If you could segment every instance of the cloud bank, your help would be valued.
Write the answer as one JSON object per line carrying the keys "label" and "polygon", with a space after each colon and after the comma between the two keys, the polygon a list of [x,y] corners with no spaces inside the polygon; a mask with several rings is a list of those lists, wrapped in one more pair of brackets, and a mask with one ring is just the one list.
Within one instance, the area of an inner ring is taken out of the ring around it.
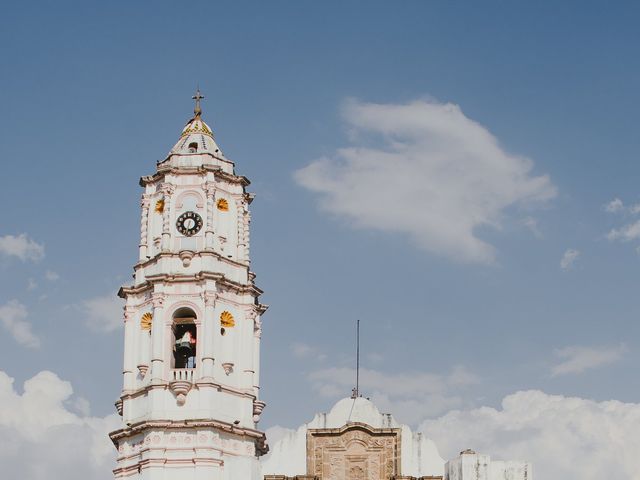
{"label": "cloud bank", "polygon": [[89,416],[86,411],[76,413],[68,406],[73,403],[71,385],[51,372],[42,371],[24,383],[23,392],[19,393],[13,386],[14,380],[4,372],[0,371],[0,464],[2,468],[2,478],[19,478],[25,480],[60,479],[75,480],[109,480],[113,478],[111,471],[115,457],[115,449],[106,435],[117,427],[120,419],[115,414],[102,418]]}
{"label": "cloud bank", "polygon": [[534,475],[537,480],[563,479],[568,480],[599,480],[606,478],[640,479],[640,458],[637,454],[640,449],[640,404],[632,404],[615,401],[598,402],[586,399],[551,395],[538,391],[523,391],[505,397],[500,409],[484,407],[463,411],[452,411],[439,418],[424,422],[420,428],[428,437],[433,439],[445,458],[452,458],[462,449],[469,448],[490,454],[497,459],[521,459],[533,462]]}
{"label": "cloud bank", "polygon": [[532,175],[533,163],[530,159],[506,152],[495,138],[484,126],[466,117],[458,105],[420,100],[406,104],[376,104],[353,101],[346,104],[343,114],[352,134],[354,145],[337,151],[331,158],[322,158],[295,172],[295,180],[304,187],[320,195],[320,207],[326,211],[347,219],[358,227],[405,234],[423,249],[460,262],[491,263],[495,260],[496,252],[494,247],[478,236],[480,227],[500,229],[510,208],[549,200],[556,195],[556,189],[546,175]]}

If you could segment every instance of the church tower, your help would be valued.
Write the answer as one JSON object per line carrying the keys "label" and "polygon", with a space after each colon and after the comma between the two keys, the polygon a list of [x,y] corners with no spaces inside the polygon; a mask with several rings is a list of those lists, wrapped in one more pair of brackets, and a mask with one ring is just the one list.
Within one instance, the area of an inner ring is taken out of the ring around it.
{"label": "church tower", "polygon": [[255,275],[250,269],[249,246],[249,209],[253,196],[245,190],[249,183],[248,179],[235,173],[233,164],[219,149],[211,129],[201,118],[200,91],[195,94],[194,116],[188,122],[165,160],[158,162],[155,174],[140,178],[142,193],[139,259],[134,267],[133,284],[120,289],[119,294],[125,301],[123,391],[116,404],[123,421],[123,428],[109,434],[118,451],[118,463],[114,473],[117,479],[156,480],[230,480],[259,478],[258,457],[266,452],[265,435],[256,427],[265,404],[259,398],[259,366],[261,318],[267,307],[259,303],[260,290],[254,283]]}

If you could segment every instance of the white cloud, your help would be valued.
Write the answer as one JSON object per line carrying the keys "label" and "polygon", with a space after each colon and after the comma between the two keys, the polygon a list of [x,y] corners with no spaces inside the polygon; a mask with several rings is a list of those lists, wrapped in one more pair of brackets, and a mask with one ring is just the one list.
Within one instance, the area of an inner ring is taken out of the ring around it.
{"label": "white cloud", "polygon": [[619,198],[615,198],[608,203],[604,205],[603,209],[607,212],[612,213],[616,213],[620,212],[624,210],[624,206],[623,202]]}
{"label": "white cloud", "polygon": [[322,361],[326,359],[326,354],[323,353],[317,348],[302,342],[294,342],[291,346],[291,351],[293,355],[297,358],[308,358],[312,357],[319,361]]}
{"label": "white cloud", "polygon": [[123,324],[123,301],[114,294],[108,294],[106,295],[92,298],[85,301],[80,305],[80,309],[84,316],[85,324],[95,331],[111,332],[120,328]]}
{"label": "white cloud", "polygon": [[525,391],[504,397],[501,409],[485,407],[461,411],[452,411],[437,419],[425,421],[421,426],[421,430],[434,441],[445,458],[452,458],[465,448],[491,454],[493,458],[531,460],[537,479],[598,480],[605,478],[623,478],[631,480],[640,480],[640,456],[636,455],[640,448],[640,404],[626,404],[618,401],[596,402],[591,400],[550,395],[537,391]]}
{"label": "white cloud", "polygon": [[48,269],[45,273],[45,279],[53,282],[59,280],[60,278],[59,274],[53,271],[49,270]]}
{"label": "white cloud", "polygon": [[36,281],[32,278],[29,278],[27,282],[27,290],[30,291],[37,289],[38,285]]}
{"label": "white cloud", "polygon": [[[619,228],[611,229],[606,236],[609,241],[613,241],[630,242],[640,240],[640,219],[626,224]],[[626,207],[620,199],[616,198],[605,206],[605,210],[611,212],[623,212],[628,215],[636,215],[640,213],[640,204],[636,204]],[[640,246],[636,248],[640,253]]]}
{"label": "white cloud", "polygon": [[564,253],[562,257],[560,262],[560,266],[562,270],[567,270],[571,268],[577,260],[580,255],[579,251],[575,249],[567,249]]}
{"label": "white cloud", "polygon": [[7,332],[21,345],[31,348],[38,348],[41,343],[39,338],[32,333],[32,326],[26,319],[28,315],[27,308],[22,304],[16,300],[12,300],[7,303],[0,306],[0,322]]}
{"label": "white cloud", "polygon": [[534,218],[529,216],[529,217],[524,218],[522,222],[524,226],[530,230],[534,235],[537,238],[542,238],[543,236],[541,231],[538,225],[538,221]]}
{"label": "white cloud", "polygon": [[[460,406],[463,402],[458,392],[466,387],[479,383],[479,378],[462,367],[456,367],[450,373],[445,375],[419,371],[397,372],[390,373],[367,369],[360,369],[360,391],[364,396],[369,397],[382,409],[393,412],[403,422],[414,424],[428,416],[442,413],[453,406]],[[338,398],[350,395],[356,379],[355,369],[334,367],[312,371],[308,376],[314,390],[324,397]]]}
{"label": "white cloud", "polygon": [[613,241],[617,240],[625,242],[636,240],[640,239],[640,219],[638,221],[628,224],[619,229],[612,229],[607,235],[608,240]]}
{"label": "white cloud", "polygon": [[635,204],[627,207],[621,199],[615,198],[608,203],[603,206],[604,210],[609,213],[628,213],[634,215],[640,213],[640,204]]}
{"label": "white cloud", "polygon": [[555,355],[563,360],[551,368],[551,376],[557,376],[569,374],[577,374],[582,373],[587,370],[610,364],[620,360],[627,350],[624,344],[617,346],[604,346],[596,347],[574,346],[569,346],[556,350]]}
{"label": "white cloud", "polygon": [[13,388],[13,379],[0,370],[0,460],[3,478],[19,478],[25,480],[40,480],[44,478],[78,480],[89,478],[97,480],[113,479],[111,470],[115,457],[115,449],[108,438],[108,433],[119,426],[119,418],[114,414],[103,418],[90,416],[85,413],[77,414],[67,409],[66,403],[74,403],[72,386],[51,372],[45,371],[39,373],[24,383],[24,390],[21,394]]}
{"label": "white cloud", "polygon": [[496,254],[494,247],[477,236],[477,229],[488,226],[499,230],[510,208],[548,200],[557,194],[548,176],[532,176],[533,162],[527,158],[506,152],[495,137],[483,126],[465,116],[457,105],[421,100],[402,105],[349,102],[344,109],[344,116],[352,131],[356,145],[338,150],[332,158],[322,158],[295,172],[295,179],[299,184],[321,196],[320,205],[326,211],[347,218],[354,226],[406,234],[422,248],[461,262],[492,263]]}
{"label": "white cloud", "polygon": [[37,261],[44,258],[44,246],[36,242],[23,233],[17,236],[7,235],[0,237],[0,255],[16,257],[23,261],[31,260],[32,261]]}

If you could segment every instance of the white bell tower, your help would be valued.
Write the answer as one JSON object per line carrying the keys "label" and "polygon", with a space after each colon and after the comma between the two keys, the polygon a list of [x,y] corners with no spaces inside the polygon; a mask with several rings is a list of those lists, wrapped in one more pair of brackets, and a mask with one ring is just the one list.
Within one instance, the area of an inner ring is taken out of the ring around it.
{"label": "white bell tower", "polygon": [[133,285],[120,288],[119,295],[126,300],[125,313],[124,386],[116,406],[123,419],[123,428],[109,434],[118,451],[118,462],[114,477],[141,480],[231,480],[259,478],[258,456],[266,452],[265,435],[256,428],[265,403],[259,400],[259,366],[261,318],[267,307],[259,303],[260,289],[255,286],[249,258],[249,206],[254,196],[245,191],[249,179],[235,174],[234,165],[220,150],[209,127],[201,118],[199,90],[195,96],[194,116],[185,126],[178,141],[165,160],[158,163],[156,173],[139,180],[143,188],[139,260],[134,267]]}

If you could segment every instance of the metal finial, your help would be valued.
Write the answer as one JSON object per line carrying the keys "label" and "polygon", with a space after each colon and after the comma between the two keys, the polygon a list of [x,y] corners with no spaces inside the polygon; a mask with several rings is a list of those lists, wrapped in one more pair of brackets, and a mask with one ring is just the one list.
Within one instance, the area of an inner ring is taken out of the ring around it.
{"label": "metal finial", "polygon": [[196,117],[200,116],[202,112],[200,102],[200,100],[205,98],[201,93],[198,86],[196,93],[193,97],[191,98],[195,100],[194,114]]}
{"label": "metal finial", "polygon": [[356,383],[355,387],[352,391],[352,398],[357,398],[360,396],[359,385],[360,361],[360,321],[358,318],[356,326]]}

